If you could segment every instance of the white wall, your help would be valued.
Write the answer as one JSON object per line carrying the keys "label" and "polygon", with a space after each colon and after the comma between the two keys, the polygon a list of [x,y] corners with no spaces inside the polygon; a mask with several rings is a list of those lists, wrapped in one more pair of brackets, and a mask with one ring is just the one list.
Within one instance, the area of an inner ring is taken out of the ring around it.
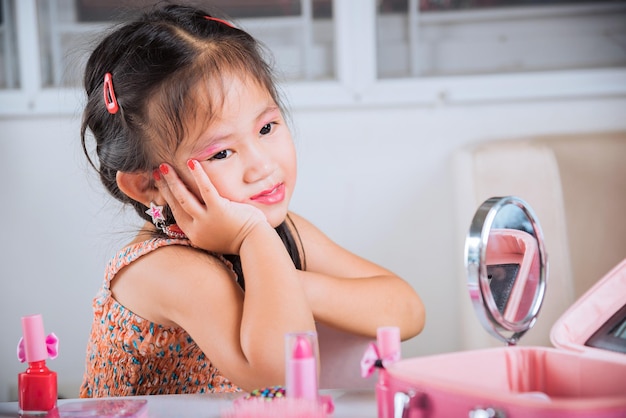
{"label": "white wall", "polygon": [[[456,148],[482,140],[513,138],[537,134],[585,132],[626,129],[626,96],[612,98],[553,100],[429,107],[365,107],[294,110],[293,115],[300,166],[299,185],[291,208],[312,220],[342,245],[393,270],[408,280],[423,297],[427,310],[427,324],[423,334],[404,344],[404,357],[457,350],[459,346],[457,308],[459,264],[463,262],[458,236],[465,234],[467,225],[455,225],[453,172],[450,158]],[[17,374],[26,368],[16,360],[15,347],[21,334],[20,317],[32,313],[43,313],[47,333],[53,330],[61,339],[60,355],[48,365],[59,374],[60,396],[76,397],[82,373],[85,347],[91,320],[91,301],[101,281],[106,260],[132,233],[132,227],[117,204],[109,200],[83,160],[79,142],[79,115],[69,117],[13,118],[0,119],[0,217],[4,236],[0,248],[0,325],[4,332],[0,342],[0,401],[14,400]]]}

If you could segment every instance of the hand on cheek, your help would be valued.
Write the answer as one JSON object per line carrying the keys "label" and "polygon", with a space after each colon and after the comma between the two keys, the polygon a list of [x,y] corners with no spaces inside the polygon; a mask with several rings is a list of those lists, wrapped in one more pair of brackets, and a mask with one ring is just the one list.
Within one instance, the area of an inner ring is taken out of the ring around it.
{"label": "hand on cheek", "polygon": [[193,244],[208,251],[225,254],[238,254],[242,243],[251,231],[257,226],[267,222],[263,213],[258,209],[250,205],[231,201],[220,196],[207,175],[196,160],[188,160],[187,166],[198,190],[199,197],[191,192],[171,166],[162,163],[159,169],[159,175],[160,179],[156,181],[159,190],[169,206],[179,227],[183,230]]}

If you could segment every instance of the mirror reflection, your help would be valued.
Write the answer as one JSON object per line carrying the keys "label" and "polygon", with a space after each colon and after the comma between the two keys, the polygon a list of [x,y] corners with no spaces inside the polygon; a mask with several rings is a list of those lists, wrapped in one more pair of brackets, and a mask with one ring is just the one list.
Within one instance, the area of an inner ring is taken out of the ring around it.
{"label": "mirror reflection", "polygon": [[545,292],[545,255],[541,230],[537,220],[528,204],[516,196],[490,198],[484,202],[475,214],[466,242],[466,265],[468,272],[468,285],[474,306],[484,327],[493,335],[509,344],[515,344],[524,333],[534,325]]}
{"label": "mirror reflection", "polygon": [[526,232],[513,229],[492,229],[489,234],[486,259],[487,277],[494,302],[498,310],[506,321],[513,322],[523,321],[530,310],[537,287],[539,272],[539,256],[535,236]]}

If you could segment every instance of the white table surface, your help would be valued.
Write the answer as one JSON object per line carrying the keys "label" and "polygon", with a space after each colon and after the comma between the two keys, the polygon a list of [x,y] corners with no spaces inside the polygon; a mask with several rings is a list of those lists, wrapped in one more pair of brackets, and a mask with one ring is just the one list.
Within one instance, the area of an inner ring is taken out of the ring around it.
{"label": "white table surface", "polygon": [[[222,411],[231,407],[234,399],[243,396],[240,394],[208,394],[204,395],[159,395],[130,397],[126,399],[148,399],[148,418],[167,418],[174,417],[191,418],[195,417],[202,418],[219,418]],[[364,390],[324,390],[321,394],[331,395],[334,401],[335,409],[330,418],[377,418],[376,400],[374,391]],[[19,417],[17,402],[2,402],[0,406],[0,418],[11,417]],[[89,399],[63,399],[58,401],[58,406],[64,403],[80,401],[89,403]]]}

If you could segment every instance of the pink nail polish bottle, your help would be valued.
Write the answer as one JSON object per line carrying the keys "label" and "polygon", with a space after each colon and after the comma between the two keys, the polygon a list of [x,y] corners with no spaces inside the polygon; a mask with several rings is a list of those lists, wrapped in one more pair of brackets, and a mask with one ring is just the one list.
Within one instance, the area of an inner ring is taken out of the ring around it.
{"label": "pink nail polish bottle", "polygon": [[38,314],[22,317],[22,323],[23,337],[18,347],[18,356],[20,360],[28,362],[28,367],[26,371],[18,374],[18,406],[20,414],[29,415],[47,414],[47,412],[55,408],[57,400],[57,374],[47,368],[46,361],[49,357],[42,317]]}
{"label": "pink nail polish bottle", "polygon": [[[392,362],[398,361],[401,357],[401,344],[400,331],[398,327],[388,326],[390,327],[381,327],[377,329],[377,345],[380,357],[385,361],[387,365]],[[378,372],[378,380],[376,386],[376,393],[378,409],[378,418],[389,418],[390,405],[387,404],[388,400],[387,391],[388,391],[387,382],[387,373],[384,368],[380,368]]]}
{"label": "pink nail polish bottle", "polygon": [[290,333],[286,335],[286,396],[293,398],[318,400],[317,354],[317,336],[315,332],[303,332],[301,333]]}

